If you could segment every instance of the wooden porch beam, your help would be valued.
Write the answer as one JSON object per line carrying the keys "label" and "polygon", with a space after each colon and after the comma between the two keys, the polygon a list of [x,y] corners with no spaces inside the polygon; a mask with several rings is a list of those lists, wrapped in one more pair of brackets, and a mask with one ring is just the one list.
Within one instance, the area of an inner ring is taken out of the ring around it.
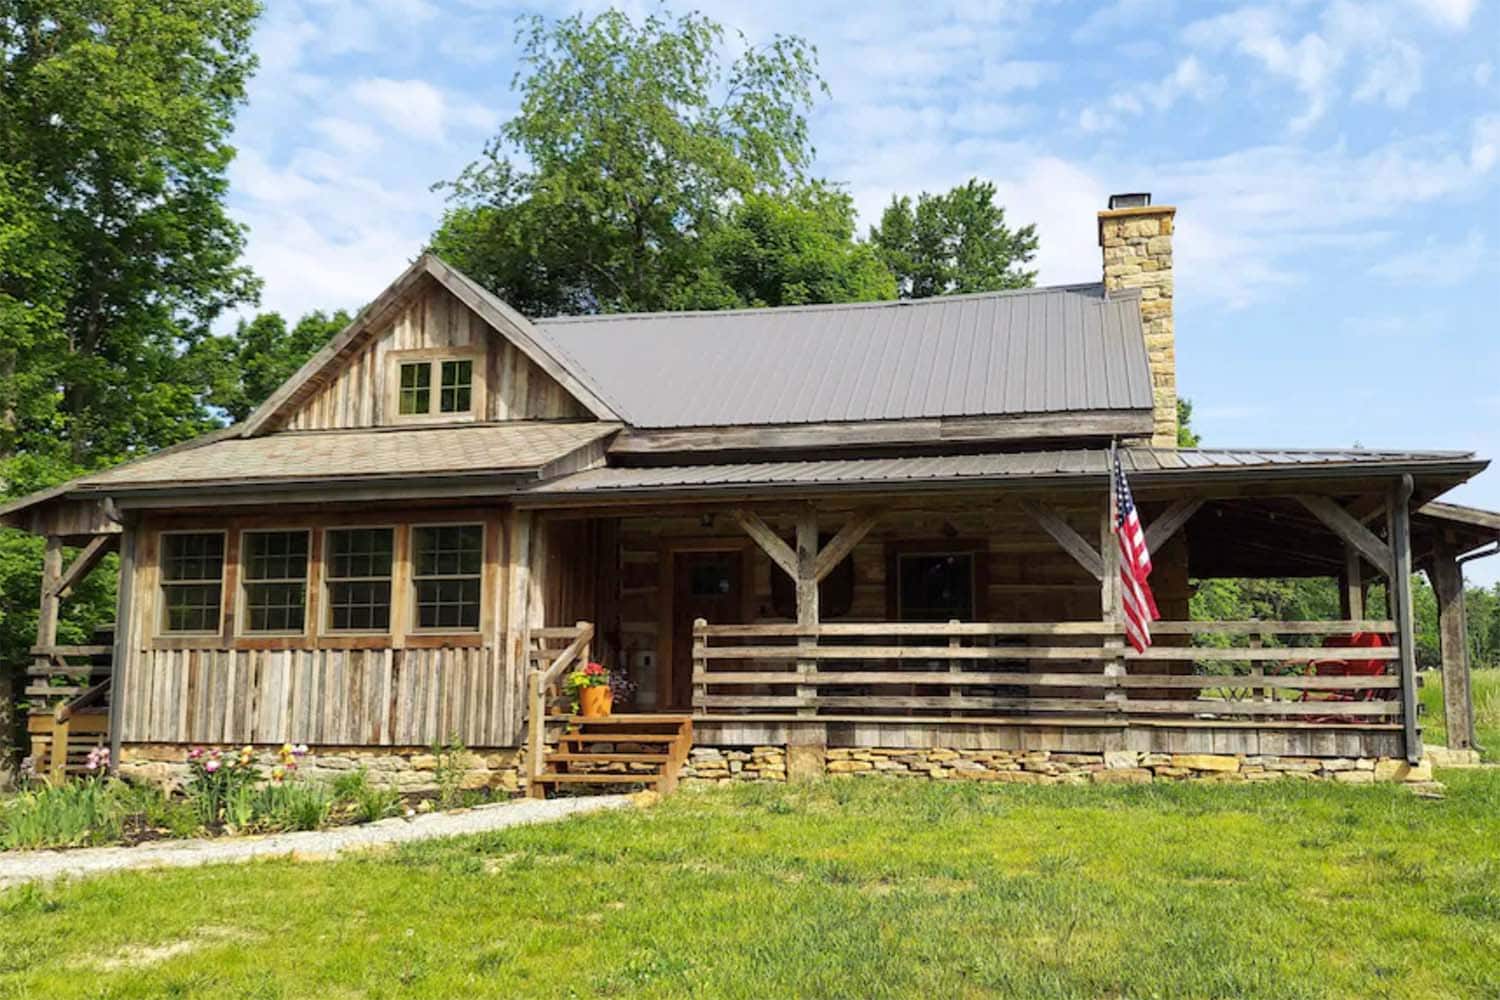
{"label": "wooden porch beam", "polygon": [[1299,495],[1297,499],[1332,531],[1347,543],[1355,548],[1390,580],[1396,571],[1393,559],[1392,547],[1383,542],[1358,519],[1334,501],[1326,497],[1313,495]]}
{"label": "wooden porch beam", "polygon": [[1202,498],[1178,499],[1152,521],[1145,531],[1148,552],[1154,554],[1181,529],[1202,506],[1204,502]]}
{"label": "wooden porch beam", "polygon": [[52,535],[47,537],[45,545],[36,647],[49,650],[56,645],[60,605],[59,595],[63,564],[63,544],[60,536]]}
{"label": "wooden porch beam", "polygon": [[1346,556],[1345,567],[1341,576],[1341,612],[1344,620],[1360,620],[1364,618],[1364,592],[1362,559],[1359,552],[1355,547],[1346,544]]}
{"label": "wooden porch beam", "polygon": [[754,512],[743,509],[737,509],[732,514],[739,525],[771,559],[773,563],[779,567],[794,581],[799,579],[797,554]]}
{"label": "wooden porch beam", "polygon": [[1045,531],[1087,571],[1098,581],[1105,581],[1105,565],[1100,553],[1057,513],[1039,502],[1022,499],[1021,506]]}
{"label": "wooden porch beam", "polygon": [[74,586],[94,568],[102,557],[118,545],[120,536],[116,534],[95,536],[64,571],[55,585],[55,594],[59,597],[66,597]]}
{"label": "wooden porch beam", "polygon": [[818,553],[813,565],[813,574],[819,583],[842,562],[879,522],[883,512],[873,510],[859,514],[848,521]]}

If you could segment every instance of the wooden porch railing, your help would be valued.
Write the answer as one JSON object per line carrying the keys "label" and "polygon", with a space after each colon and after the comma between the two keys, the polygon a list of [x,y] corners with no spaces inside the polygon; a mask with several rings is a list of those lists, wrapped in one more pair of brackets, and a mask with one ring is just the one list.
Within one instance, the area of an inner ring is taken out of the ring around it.
{"label": "wooden porch railing", "polygon": [[48,713],[35,713],[28,718],[28,731],[31,738],[31,755],[36,772],[52,785],[60,785],[70,773],[82,772],[86,755],[91,751],[108,745],[108,710],[105,704],[109,695],[111,680],[107,678],[77,694]]}
{"label": "wooden porch railing", "polygon": [[[871,719],[1146,723],[1212,719],[1229,723],[1400,728],[1402,707],[1395,627],[1391,621],[1277,622],[1157,622],[1152,629],[1157,643],[1142,653],[1124,648],[1120,626],[1103,622],[1010,623],[842,623],[805,627],[794,625],[713,625],[700,621],[694,625],[693,711],[699,718],[721,716],[742,720]],[[1351,649],[1323,646],[1320,640],[1371,632],[1386,637],[1385,647]],[[1379,673],[1339,677],[1337,662],[1376,663]]]}
{"label": "wooden porch railing", "polygon": [[[536,646],[529,651],[530,668],[527,678],[528,733],[527,742],[527,768],[532,788],[537,788],[537,780],[543,772],[546,741],[546,720],[550,704],[559,694],[559,683],[568,670],[588,662],[595,630],[592,623],[581,621],[570,627],[533,628],[529,632]],[[558,642],[566,644],[556,648]]]}

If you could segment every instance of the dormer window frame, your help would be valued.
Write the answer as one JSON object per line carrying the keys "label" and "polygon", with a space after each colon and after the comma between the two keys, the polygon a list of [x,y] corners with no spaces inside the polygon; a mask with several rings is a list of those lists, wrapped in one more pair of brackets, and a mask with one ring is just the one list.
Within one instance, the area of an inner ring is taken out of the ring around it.
{"label": "dormer window frame", "polygon": [[[396,350],[387,353],[387,424],[472,422],[484,419],[487,401],[485,392],[487,351],[482,346]],[[427,374],[420,390],[427,405],[425,410],[418,412],[403,412],[404,389],[409,389],[404,376],[409,369],[417,366]],[[468,364],[469,379],[466,387],[451,378],[456,367]],[[468,408],[444,410],[443,406],[462,396],[466,390]]]}

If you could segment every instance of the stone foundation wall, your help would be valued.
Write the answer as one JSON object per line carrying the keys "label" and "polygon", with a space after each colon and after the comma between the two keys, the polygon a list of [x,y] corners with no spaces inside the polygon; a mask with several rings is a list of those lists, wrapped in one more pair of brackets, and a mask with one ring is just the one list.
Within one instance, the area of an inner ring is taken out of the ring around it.
{"label": "stone foundation wall", "polygon": [[[419,794],[437,792],[439,759],[430,748],[361,748],[313,746],[299,763],[298,774],[305,779],[329,781],[363,766],[373,784],[392,786],[402,793]],[[175,791],[184,784],[190,773],[187,761],[188,746],[176,744],[128,744],[122,747],[119,775],[129,780],[155,784]],[[487,789],[518,794],[525,785],[524,751],[519,749],[465,750],[457,764],[463,770],[459,785],[467,790]],[[256,762],[266,776],[279,760],[276,747],[256,746]]]}
{"label": "stone foundation wall", "polygon": [[[822,752],[824,774],[835,777],[882,776],[936,780],[971,780],[1026,784],[1144,783],[1160,780],[1195,780],[1225,782],[1246,782],[1288,780],[1330,780],[1346,783],[1372,783],[1378,781],[1423,782],[1433,780],[1430,760],[1414,766],[1403,760],[1137,753],[1133,751],[1113,751],[1100,754],[994,750],[830,748]],[[695,747],[681,776],[684,784],[704,784],[737,781],[786,781],[788,755],[783,747],[763,746],[750,749]],[[797,748],[800,756],[811,748]]]}

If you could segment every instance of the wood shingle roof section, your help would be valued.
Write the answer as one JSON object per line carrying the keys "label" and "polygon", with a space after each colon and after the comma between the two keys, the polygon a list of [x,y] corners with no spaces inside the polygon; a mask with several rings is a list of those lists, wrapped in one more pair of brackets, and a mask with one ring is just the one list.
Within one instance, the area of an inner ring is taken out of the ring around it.
{"label": "wood shingle roof section", "polygon": [[620,425],[595,421],[574,422],[524,422],[391,428],[354,431],[298,432],[252,437],[228,436],[202,447],[162,453],[76,480],[74,488],[80,492],[115,492],[136,487],[170,485],[415,477],[483,473],[539,476],[547,467],[612,435]]}

